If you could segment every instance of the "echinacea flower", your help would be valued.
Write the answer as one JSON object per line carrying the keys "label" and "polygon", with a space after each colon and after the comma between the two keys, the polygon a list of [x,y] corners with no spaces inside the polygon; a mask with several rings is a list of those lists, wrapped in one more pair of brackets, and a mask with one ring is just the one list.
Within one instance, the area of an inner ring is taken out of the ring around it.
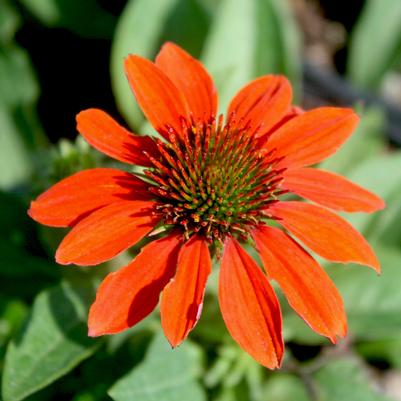
{"label": "echinacea flower", "polygon": [[[119,161],[145,167],[144,174],[140,175],[109,168],[97,168],[80,172],[59,182],[32,202],[29,215],[38,222],[51,226],[72,228],[58,247],[56,259],[59,264],[95,265],[109,260],[141,240],[149,240],[131,263],[107,276],[100,286],[89,314],[89,336],[117,333],[134,325],[153,311],[161,298],[161,322],[166,336],[172,346],[177,346],[185,339],[200,317],[206,283],[211,270],[211,257],[221,260],[218,296],[222,315],[228,330],[241,347],[260,363],[270,368],[280,367],[283,353],[282,322],[280,307],[270,280],[275,280],[293,308],[315,332],[327,337],[333,342],[346,335],[347,327],[343,303],[340,295],[327,274],[297,240],[310,250],[333,262],[355,262],[380,270],[379,262],[368,243],[355,229],[331,210],[373,212],[384,207],[383,201],[375,195],[336,174],[310,167],[333,154],[350,137],[359,119],[352,109],[324,107],[304,112],[291,105],[292,95],[290,83],[282,76],[267,75],[256,79],[239,91],[229,105],[225,120],[217,115],[217,95],[212,79],[201,64],[176,45],[168,43],[163,46],[154,63],[135,55],[127,56],[125,68],[131,87],[144,114],[163,139],[132,134],[101,110],[89,109],[77,115],[77,129],[93,147]],[[254,244],[263,264],[263,270],[243,247],[244,243]],[[298,196],[313,202],[298,201]]]}

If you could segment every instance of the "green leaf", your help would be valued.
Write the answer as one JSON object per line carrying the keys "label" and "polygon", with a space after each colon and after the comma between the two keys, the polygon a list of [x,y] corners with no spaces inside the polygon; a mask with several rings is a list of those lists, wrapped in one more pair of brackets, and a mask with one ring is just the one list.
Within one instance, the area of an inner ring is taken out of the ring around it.
{"label": "green leaf", "polygon": [[325,364],[314,376],[316,382],[317,398],[321,401],[337,401],[341,400],[358,401],[389,401],[388,398],[378,393],[373,384],[364,366],[356,360],[351,358],[343,358]]}
{"label": "green leaf", "polygon": [[401,58],[401,2],[398,0],[388,0],[384,1],[370,0],[365,3],[363,11],[351,35],[351,40],[348,66],[348,75],[358,85],[369,88],[374,88],[378,86],[385,73]]}
{"label": "green leaf", "polygon": [[379,276],[369,268],[355,265],[348,266],[334,265],[329,267],[329,273],[343,296],[348,317],[350,335],[360,340],[373,340],[394,335],[401,335],[401,293],[398,288],[401,278],[400,262],[401,258],[401,250],[392,248],[377,248],[377,254],[382,266],[382,274]]}
{"label": "green leaf", "polygon": [[32,68],[28,55],[26,51],[15,46],[10,46],[6,48],[0,49],[0,86],[2,89],[0,93],[0,102],[14,109],[22,104],[32,104],[37,100],[39,93],[39,88],[36,81],[36,77]]}
{"label": "green leaf", "polygon": [[173,351],[169,345],[163,335],[156,335],[149,347],[144,361],[116,383],[109,391],[110,396],[116,401],[173,401],[180,400],[203,401],[207,399],[197,380],[201,372],[201,365],[200,356],[198,350],[187,341]]}
{"label": "green leaf", "polygon": [[0,102],[0,189],[7,189],[24,182],[29,178],[32,172],[32,161],[25,143],[20,132],[17,127],[14,120],[10,114],[8,109]]}
{"label": "green leaf", "polygon": [[220,109],[224,111],[230,99],[239,88],[257,76],[269,73],[284,73],[297,88],[300,80],[300,54],[297,30],[286,1],[266,0],[222,0],[221,4],[206,42],[202,59],[213,76],[219,91]]}
{"label": "green leaf", "polygon": [[21,324],[25,318],[27,313],[27,306],[23,302],[19,300],[14,297],[8,297],[1,293],[0,298],[0,360],[2,360],[5,351],[5,347],[10,337],[14,334],[16,330]]}
{"label": "green leaf", "polygon": [[[388,204],[399,194],[399,189],[401,185],[401,151],[396,151],[392,153],[383,155],[369,159],[362,163],[348,174],[347,178],[378,195]],[[354,227],[365,235],[369,240],[369,234],[371,230],[375,231],[375,226],[374,222],[379,220],[388,213],[387,208],[382,211],[373,214],[359,213],[348,214],[347,219]]]}
{"label": "green leaf", "polygon": [[43,24],[49,27],[60,27],[69,29],[81,36],[92,38],[109,38],[112,34],[115,22],[115,18],[103,9],[100,6],[96,0],[87,0],[83,1],[77,0],[20,0],[21,3]]}
{"label": "green leaf", "polygon": [[385,360],[393,367],[398,370],[401,370],[401,337],[394,337],[392,338],[386,338],[380,339],[373,341],[364,342],[356,344],[356,349],[363,357],[373,361],[381,361]]}
{"label": "green leaf", "polygon": [[293,375],[286,373],[281,373],[277,372],[269,377],[265,384],[264,399],[268,400],[281,401],[308,401],[312,400],[309,397],[304,384],[299,378]]}
{"label": "green leaf", "polygon": [[14,6],[9,0],[2,0],[0,4],[0,44],[6,45],[10,43],[13,38],[15,33],[20,25],[21,19]]}
{"label": "green leaf", "polygon": [[0,85],[2,89],[0,93],[0,188],[9,188],[22,183],[28,179],[33,169],[32,158],[29,152],[33,147],[46,143],[34,109],[39,91],[28,55],[25,51],[15,46],[11,45],[6,48],[0,48]]}
{"label": "green leaf", "polygon": [[2,386],[4,401],[18,401],[43,388],[68,372],[83,360],[93,354],[99,342],[87,337],[86,318],[89,304],[94,295],[92,289],[87,287],[73,287],[65,282],[59,286],[41,293],[35,299],[30,317],[17,337],[15,337],[9,345],[6,355]]}

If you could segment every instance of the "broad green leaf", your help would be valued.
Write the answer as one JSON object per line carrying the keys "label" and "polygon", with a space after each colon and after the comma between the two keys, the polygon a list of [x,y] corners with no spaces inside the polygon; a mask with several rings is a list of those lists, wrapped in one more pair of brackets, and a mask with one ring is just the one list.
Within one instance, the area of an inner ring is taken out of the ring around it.
{"label": "broad green leaf", "polygon": [[266,0],[222,0],[221,4],[213,23],[210,34],[207,39],[202,59],[213,76],[219,91],[220,109],[224,111],[230,99],[239,88],[255,77],[269,73],[282,73],[288,76],[296,87],[299,82],[300,62],[298,37],[293,19],[286,1]]}
{"label": "broad green leaf", "polygon": [[399,284],[401,280],[401,250],[394,248],[377,248],[377,254],[382,266],[382,274],[379,276],[369,268],[355,265],[346,266],[334,265],[329,268],[329,273],[343,296],[349,322],[349,331],[352,336],[362,340],[372,340],[395,335],[401,335],[401,293],[399,289]]}
{"label": "broad green leaf", "polygon": [[112,34],[115,22],[115,18],[103,9],[100,6],[96,0],[87,0],[83,1],[75,0],[20,0],[21,3],[43,24],[49,27],[59,27],[66,28],[82,36],[92,38],[109,38]]}
{"label": "broad green leaf", "polygon": [[89,304],[94,295],[92,289],[88,287],[77,287],[65,282],[54,288],[43,292],[38,295],[34,302],[30,316],[25,325],[20,332],[11,342],[7,350],[2,385],[3,397],[4,401],[18,401],[43,388],[65,374],[95,351],[98,341],[91,339],[87,336],[86,318]]}
{"label": "broad green leaf", "polygon": [[293,375],[286,373],[282,373],[278,372],[268,378],[265,384],[264,399],[268,400],[281,401],[312,401],[309,397],[304,383],[297,377]]}
{"label": "broad green leaf", "polygon": [[196,348],[187,341],[178,348],[172,350],[163,335],[156,335],[148,349],[144,361],[116,383],[109,391],[110,396],[116,401],[175,401],[180,400],[203,401],[207,399],[197,380],[201,372],[201,363],[198,349]]}
{"label": "broad green leaf", "polygon": [[351,35],[351,41],[348,65],[348,76],[358,85],[369,88],[374,88],[378,86],[386,71],[392,67],[401,57],[401,2],[398,0],[388,0],[384,1],[374,0],[368,0],[365,4],[363,11]]}
{"label": "broad green leaf", "polygon": [[360,112],[361,120],[356,130],[347,142],[341,147],[339,151],[319,165],[320,168],[332,171],[341,174],[347,174],[361,163],[370,158],[383,154],[386,147],[386,141],[384,133],[385,129],[385,117],[382,111],[377,108],[370,108]]}
{"label": "broad green leaf", "polygon": [[123,115],[130,125],[141,133],[144,132],[148,133],[151,128],[148,124],[143,125],[143,115],[136,103],[124,72],[123,63],[125,57],[132,53],[141,55],[152,60],[165,41],[173,41],[184,48],[195,57],[199,57],[209,25],[210,16],[199,0],[131,0],[127,5],[119,21],[113,43],[111,63],[111,73],[113,88],[118,107]]}
{"label": "broad green leaf", "polygon": [[337,401],[341,400],[358,401],[391,401],[383,395],[379,394],[367,372],[365,367],[357,360],[350,358],[344,358],[326,363],[322,368],[318,370],[314,376],[316,386],[315,388],[318,401]]}

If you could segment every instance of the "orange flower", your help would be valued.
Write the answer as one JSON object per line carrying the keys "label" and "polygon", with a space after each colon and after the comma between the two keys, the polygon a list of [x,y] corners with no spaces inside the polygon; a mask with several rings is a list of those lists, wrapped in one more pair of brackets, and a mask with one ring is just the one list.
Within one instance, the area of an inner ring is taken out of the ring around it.
{"label": "orange flower", "polygon": [[[226,121],[217,117],[217,96],[213,81],[200,63],[174,44],[166,43],[153,63],[134,54],[125,59],[125,69],[134,94],[146,117],[164,139],[133,135],[101,110],[89,109],[77,115],[77,129],[89,143],[100,151],[122,162],[144,166],[146,178],[111,168],[100,168],[83,171],[61,181],[32,202],[29,215],[42,224],[59,227],[72,227],[57,250],[56,259],[59,264],[95,265],[107,261],[146,237],[156,228],[163,234],[147,244],[131,263],[106,277],[99,289],[89,315],[89,336],[117,333],[132,326],[148,315],[157,305],[161,293],[161,320],[165,334],[172,346],[177,346],[185,339],[200,317],[205,287],[211,268],[211,255],[221,259],[219,286],[219,301],[223,318],[231,335],[245,351],[268,368],[280,367],[283,353],[282,324],[280,306],[269,280],[276,280],[291,305],[313,330],[333,341],[346,335],[347,325],[342,299],[329,277],[308,252],[292,238],[291,233],[308,248],[330,261],[361,263],[379,271],[379,262],[366,240],[344,220],[330,210],[373,212],[384,207],[383,201],[375,195],[336,174],[308,167],[332,155],[349,137],[358,123],[358,117],[351,109],[326,107],[304,112],[291,106],[292,94],[290,84],[284,77],[269,75],[258,78],[243,88],[229,104]],[[264,268],[264,272],[241,245],[245,241],[255,244]],[[291,200],[280,200],[281,195],[289,192],[310,200],[315,204]]]}

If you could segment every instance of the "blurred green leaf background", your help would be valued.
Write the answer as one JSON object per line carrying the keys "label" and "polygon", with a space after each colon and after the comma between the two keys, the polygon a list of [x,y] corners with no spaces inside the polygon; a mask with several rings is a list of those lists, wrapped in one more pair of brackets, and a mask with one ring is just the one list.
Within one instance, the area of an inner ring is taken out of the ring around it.
{"label": "blurred green leaf background", "polygon": [[[394,401],[401,400],[401,137],[401,0],[361,0],[348,3],[325,0],[0,0],[0,349],[1,393],[4,401],[32,400],[114,401]],[[379,277],[361,266],[325,265],[344,298],[350,326],[348,337],[336,346],[313,333],[283,302],[286,357],[281,371],[268,371],[252,360],[229,337],[220,317],[216,297],[216,271],[209,282],[202,318],[188,340],[176,350],[171,350],[161,333],[158,311],[127,332],[95,340],[87,337],[87,312],[103,275],[123,265],[133,254],[127,253],[102,266],[90,268],[56,266],[53,254],[65,231],[38,226],[25,214],[31,199],[60,179],[85,168],[114,165],[76,135],[75,114],[88,107],[103,108],[135,132],[151,132],[131,93],[123,71],[123,59],[130,52],[153,58],[164,41],[174,41],[206,64],[219,90],[220,109],[223,113],[230,97],[249,80],[267,73],[283,73],[293,82],[297,103],[307,108],[325,104],[354,106],[363,118],[355,134],[336,155],[323,163],[322,167],[342,174],[380,195],[386,201],[387,209],[374,215],[354,214],[345,216],[372,243],[382,263],[383,274]]]}

